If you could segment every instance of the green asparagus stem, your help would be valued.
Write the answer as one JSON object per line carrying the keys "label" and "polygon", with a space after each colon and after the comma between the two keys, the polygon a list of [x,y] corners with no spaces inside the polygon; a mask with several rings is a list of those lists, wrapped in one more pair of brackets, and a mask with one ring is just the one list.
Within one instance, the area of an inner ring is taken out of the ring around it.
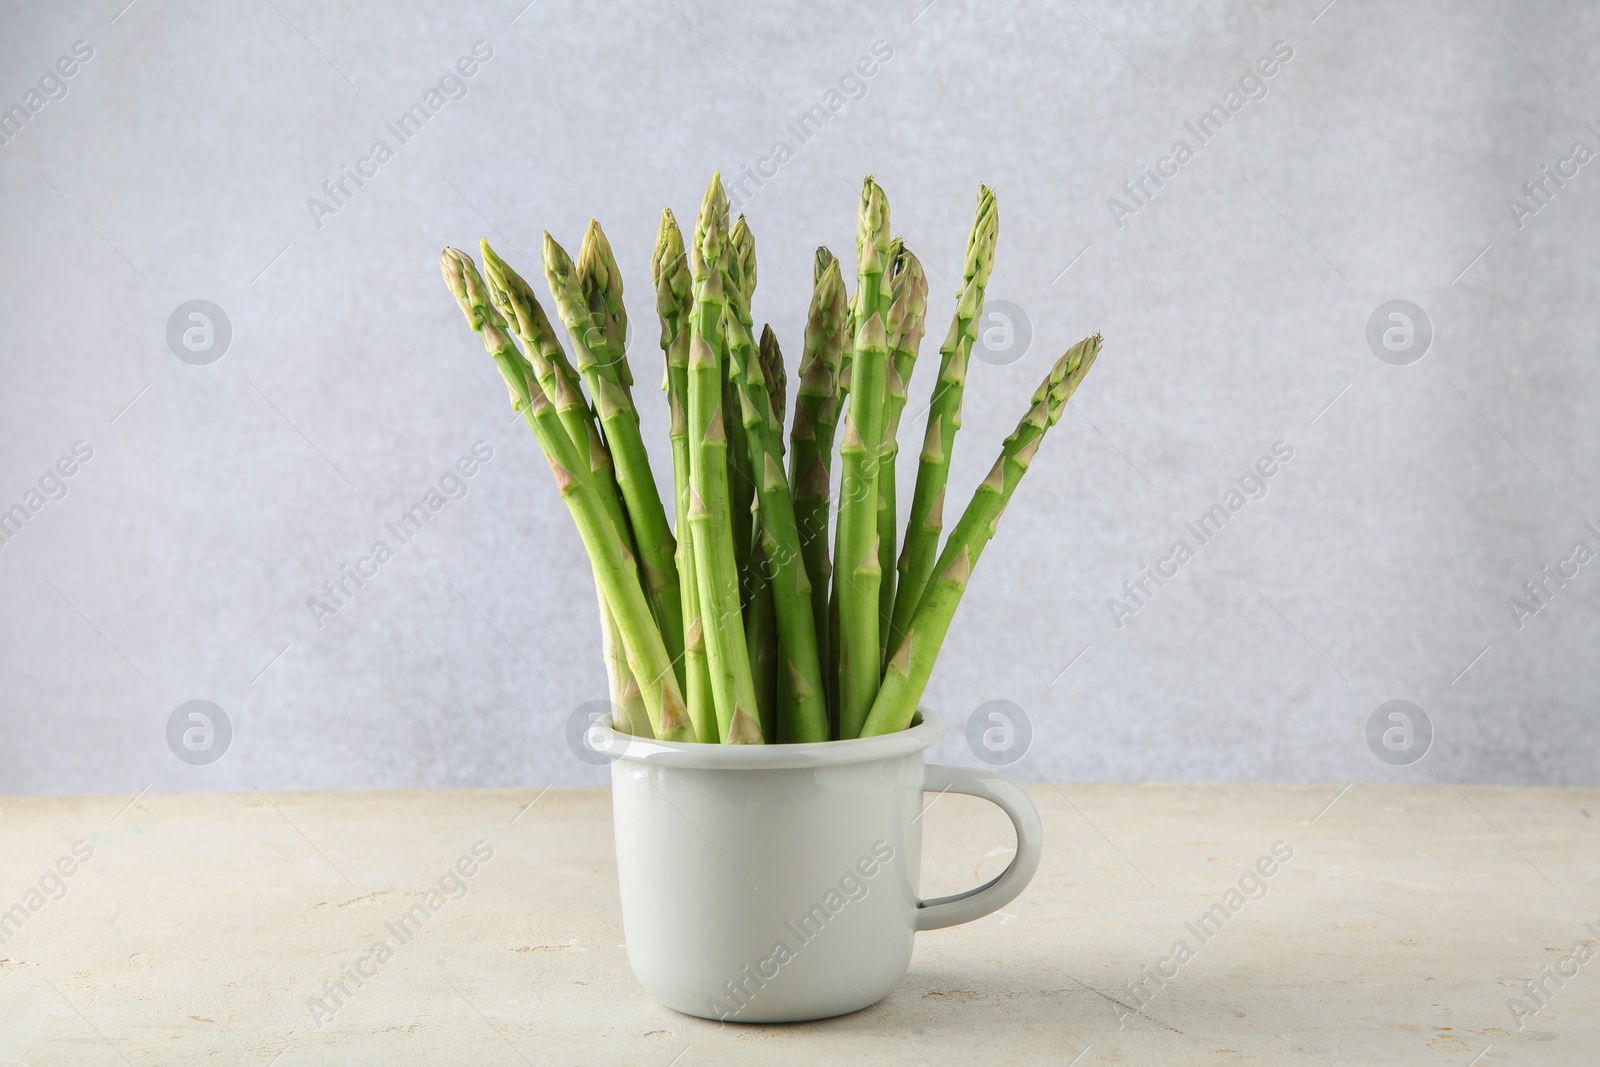
{"label": "green asparagus stem", "polygon": [[787,371],[782,353],[775,334],[769,324],[764,324],[758,347],[759,362],[770,404],[771,422],[770,427],[775,433],[775,439],[772,443],[780,459],[784,456],[783,429],[786,422],[787,404]]}
{"label": "green asparagus stem", "polygon": [[1057,362],[1034,395],[1031,409],[1002,447],[1001,456],[975,493],[937,560],[936,574],[913,615],[911,626],[887,666],[883,683],[861,735],[865,737],[906,729],[913,716],[968,580],[1021,478],[1025,474],[1046,431],[1058,421],[1072,395],[1099,353],[1102,341],[1098,333],[1074,345]]}
{"label": "green asparagus stem", "polygon": [[[610,454],[600,436],[592,409],[583,401],[578,377],[563,356],[550,375],[541,375],[541,362],[533,362],[536,379],[567,402],[557,406],[557,414],[572,433],[580,430],[587,435],[581,442],[574,440],[580,460],[587,459],[598,491],[618,537],[629,554],[634,554],[633,536],[623,509]],[[602,580],[597,565],[592,564],[599,605],[602,631],[602,654],[606,664],[612,704],[631,727],[628,732],[648,738],[653,734],[641,689],[628,664],[624,637],[605,599]],[[560,347],[546,321],[551,341]],[[558,383],[555,374],[565,375]]]}
{"label": "green asparagus stem", "polygon": [[683,624],[679,579],[673,559],[675,546],[639,429],[639,419],[628,388],[631,377],[624,355],[610,344],[606,314],[590,310],[590,294],[598,304],[620,303],[620,274],[597,226],[592,224],[583,250],[584,274],[549,234],[545,234],[543,254],[546,277],[560,313],[572,339],[579,372],[588,387],[616,467],[616,475],[638,549],[639,563],[663,640],[675,663],[680,662],[683,646]]}
{"label": "green asparagus stem", "polygon": [[745,426],[740,416],[740,399],[735,380],[736,368],[746,371],[757,356],[751,334],[752,320],[750,306],[757,279],[754,237],[743,214],[732,225],[724,257],[728,304],[726,315],[723,408],[728,438],[730,502],[736,558],[740,565],[740,585],[747,645],[764,739],[770,743],[775,740],[777,677],[777,631],[771,584],[766,571],[766,555],[761,542],[761,523],[755,512],[756,488]]}
{"label": "green asparagus stem", "polygon": [[[470,326],[478,333],[506,383],[514,406],[533,430],[577,526],[608,607],[619,628],[632,673],[639,686],[653,736],[669,740],[693,740],[693,731],[671,661],[655,624],[632,557],[618,535],[589,471],[555,407],[537,383],[532,367],[506,332],[505,321],[475,294],[485,288],[469,256],[448,248],[440,259],[447,286],[455,293]],[[556,375],[557,389],[565,388],[565,379]]]}
{"label": "green asparagus stem", "polygon": [[535,431],[599,575],[608,606],[617,622],[631,671],[638,683],[654,736],[665,740],[692,741],[695,737],[670,656],[655,624],[633,561],[615,534],[588,473],[581,465],[561,427],[560,416],[529,375],[529,401],[523,415]]}
{"label": "green asparagus stem", "polygon": [[676,546],[675,559],[679,573],[685,640],[683,670],[686,700],[698,741],[716,744],[718,732],[703,634],[703,625],[689,517],[690,454],[687,411],[688,367],[692,302],[690,273],[682,233],[671,210],[664,208],[651,265],[665,366],[663,387],[668,399],[670,416],[669,435],[673,460]]}
{"label": "green asparagus stem", "polygon": [[879,602],[880,628],[880,656],[887,658],[896,588],[895,564],[897,548],[896,462],[899,449],[898,428],[907,400],[907,391],[924,331],[928,284],[922,267],[915,254],[902,246],[897,261],[897,270],[892,283],[892,301],[888,323],[889,345],[884,442],[877,480],[879,557],[881,572]]}
{"label": "green asparagus stem", "polygon": [[602,638],[602,654],[607,676],[610,701],[617,714],[613,716],[613,727],[619,731],[648,738],[653,736],[641,690],[626,661],[626,652],[620,630],[607,604],[597,571],[595,577]]}
{"label": "green asparagus stem", "polygon": [[881,189],[871,177],[864,182],[857,231],[858,287],[858,322],[852,359],[849,408],[840,453],[842,469],[837,541],[839,581],[839,715],[841,739],[856,738],[871,708],[879,686],[880,653],[878,599],[881,572],[878,558],[876,480],[883,438],[886,379],[888,290],[884,283],[890,245],[889,206]]}
{"label": "green asparagus stem", "polygon": [[724,283],[728,203],[718,174],[707,191],[699,213],[691,256],[693,307],[688,373],[688,412],[690,447],[689,517],[704,624],[701,632],[706,645],[720,740],[726,743],[759,743],[763,740],[743,624],[728,482],[728,441],[723,406],[725,323],[729,318]]}
{"label": "green asparagus stem", "polygon": [[[742,601],[749,608],[757,594],[757,582],[752,578],[751,562],[753,558],[755,485],[743,424],[739,417],[738,395],[731,379],[730,367],[747,357],[725,349],[723,355],[724,380],[723,406],[728,442],[729,487],[735,551],[738,562]],[[725,330],[725,343],[730,345],[737,339],[747,339],[753,349],[752,321],[750,306],[757,279],[754,239],[742,214],[728,233],[723,261],[729,322]],[[766,635],[757,635],[763,641]]]}
{"label": "green asparagus stem", "polygon": [[[825,664],[830,718],[831,739],[842,739],[840,728],[841,627],[840,618],[840,591],[845,571],[834,565],[831,574],[827,620],[827,646],[830,658]],[[835,415],[845,408],[850,390],[854,349],[859,318],[856,312],[860,290],[847,298],[847,309],[844,329],[845,341],[841,359]],[[838,545],[836,528],[834,550],[837,558]]]}
{"label": "green asparagus stem", "polygon": [[997,208],[992,190],[980,184],[976,217],[969,235],[963,277],[951,326],[941,349],[940,376],[934,388],[912,503],[908,516],[904,549],[898,563],[898,587],[891,622],[889,647],[897,649],[910,624],[934,568],[943,522],[942,514],[952,448],[959,425],[967,364],[976,333],[985,288],[992,266],[998,226]]}
{"label": "green asparagus stem", "polygon": [[[760,366],[769,399],[770,416],[768,446],[776,448],[780,473],[785,452],[783,431],[787,421],[787,400],[788,376],[782,353],[771,327],[764,324],[758,348]],[[781,632],[777,629],[775,618],[774,634],[780,664],[775,681],[776,708],[774,717],[777,732],[768,734],[769,740],[785,742],[785,735],[794,719],[796,706],[793,681],[782,672]],[[809,589],[809,578],[804,576],[804,562],[800,561],[797,544],[790,547]],[[758,506],[757,540],[762,542],[768,539],[761,526]],[[792,489],[785,478],[785,489],[790,491],[792,511]]]}
{"label": "green asparagus stem", "polygon": [[615,373],[616,382],[631,396],[632,376],[626,357],[627,316],[622,297],[623,285],[621,275],[609,242],[597,221],[591,219],[580,248],[576,266],[577,277],[590,314],[590,321],[600,325],[600,343],[595,352]]}
{"label": "green asparagus stem", "polygon": [[[857,233],[857,286],[848,293],[842,267],[827,249],[818,248],[787,458],[784,437],[789,382],[772,329],[755,341],[751,301],[756,282],[755,241],[743,216],[731,223],[719,174],[707,190],[691,242],[664,210],[651,265],[664,361],[673,466],[672,524],[655,485],[633,397],[621,272],[602,227],[591,221],[575,261],[546,233],[542,266],[574,348],[571,360],[529,284],[484,242],[482,276],[467,254],[447,248],[441,269],[469,324],[478,333],[545,454],[591,559],[614,727],[637,735],[714,743],[804,742],[887,733],[908,727],[972,572],[1016,486],[1101,348],[1099,334],[1083,340],[1057,362],[940,551],[951,452],[996,242],[998,217],[992,191],[981,185],[955,312],[943,344],[906,529],[899,536],[895,478],[907,389],[926,327],[927,278],[916,256],[890,233],[887,197],[870,176],[863,182]],[[841,416],[839,517],[830,546],[832,455]]]}
{"label": "green asparagus stem", "polygon": [[751,557],[747,570],[744,616],[746,645],[750,663],[762,736],[767,743],[777,742],[777,716],[779,681],[779,642],[774,595],[762,524],[758,517],[754,523]]}
{"label": "green asparagus stem", "polygon": [[835,431],[841,403],[840,367],[850,334],[848,301],[837,260],[827,248],[819,247],[815,254],[814,285],[805,330],[805,344],[796,391],[789,457],[789,478],[793,492],[802,559],[810,582],[819,656],[827,681],[836,678],[836,665],[830,647],[829,600],[833,577],[829,540],[831,466]]}
{"label": "green asparagus stem", "polygon": [[[528,283],[495,252],[485,239],[480,242],[489,294],[495,308],[522,339],[526,356],[540,385],[548,397],[556,395],[556,375],[564,377],[571,392],[582,394],[578,376],[567,358],[556,333]],[[559,412],[569,436],[594,475],[603,500],[621,539],[630,552],[634,551],[633,536],[623,506],[610,452],[600,440],[593,413],[586,404],[577,404]]]}
{"label": "green asparagus stem", "polygon": [[[567,375],[569,382],[576,383],[577,377],[543,308],[528,282],[493,250],[486,239],[480,239],[480,246],[489,296],[495,308],[522,340],[527,358],[547,395],[553,387],[554,374]],[[577,423],[568,424],[569,437],[580,447],[587,447],[588,431]]]}
{"label": "green asparagus stem", "polygon": [[811,598],[812,588],[799,550],[800,540],[791,490],[782,465],[782,417],[768,383],[773,376],[763,368],[782,359],[775,336],[767,326],[760,342],[761,357],[736,369],[734,381],[740,392],[742,416],[750,449],[751,466],[763,472],[758,484],[761,532],[778,636],[778,690],[785,695],[778,703],[777,737],[787,743],[822,741],[829,738],[828,715]]}
{"label": "green asparagus stem", "polygon": [[[496,310],[510,323],[520,337],[535,377],[548,397],[556,392],[556,374],[564,375],[570,388],[562,395],[579,396],[578,376],[567,360],[555,332],[528,283],[497,254],[485,239],[480,242],[489,294]],[[597,489],[618,536],[629,553],[634,553],[633,536],[623,508],[610,454],[600,439],[588,404],[578,403],[557,410],[570,439],[594,476]],[[618,727],[648,738],[651,731],[638,685],[628,667],[620,631],[605,602],[598,571],[595,578],[602,635],[602,649],[612,705],[618,709],[622,720]]]}
{"label": "green asparagus stem", "polygon": [[[470,262],[453,262],[453,269],[463,281],[468,302],[476,305],[474,313],[486,322],[506,323],[523,341],[529,366],[547,394],[555,388],[554,375],[564,372],[574,384],[577,380],[554,332],[527,283],[484,240],[479,243],[484,257],[486,287],[480,283]],[[596,569],[595,580],[602,640],[602,651],[611,703],[618,710],[617,729],[649,738],[651,729],[637,683],[628,667],[621,634],[604,599],[600,576]],[[563,424],[581,459],[587,462],[614,528],[628,551],[633,552],[631,532],[625,518],[608,451],[600,441],[586,404],[570,412],[562,412]],[[488,311],[485,302],[493,304],[494,312]]]}

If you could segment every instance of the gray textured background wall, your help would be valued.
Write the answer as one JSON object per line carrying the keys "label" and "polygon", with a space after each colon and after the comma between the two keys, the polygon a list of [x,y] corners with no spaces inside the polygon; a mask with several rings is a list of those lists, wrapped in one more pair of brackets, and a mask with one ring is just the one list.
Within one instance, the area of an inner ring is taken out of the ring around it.
{"label": "gray textured background wall", "polygon": [[[971,763],[962,724],[986,700],[1012,701],[1032,721],[1032,746],[1011,772],[1033,778],[1595,781],[1600,563],[1579,564],[1574,543],[1600,550],[1595,241],[1600,212],[1598,9],[1580,2],[1270,3],[989,5],[952,0],[776,9],[700,0],[366,5],[115,0],[6,8],[0,39],[0,106],[23,106],[0,147],[0,508],[21,504],[29,518],[0,548],[0,792],[45,792],[597,782],[563,739],[571,711],[604,693],[588,567],[534,445],[438,280],[437,251],[487,234],[526,267],[546,228],[574,248],[591,213],[606,223],[634,295],[635,362],[642,384],[658,376],[646,267],[661,206],[689,218],[713,169],[737,176],[785,141],[794,154],[745,204],[761,253],[756,309],[797,355],[814,245],[850,252],[857,183],[873,170],[932,279],[930,351],[945,328],[977,182],[997,187],[1002,235],[990,293],[1026,315],[1032,343],[972,372],[953,485],[972,488],[1049,360],[1085,332],[1104,331],[1106,352],[1020,491],[963,607],[927,699],[952,725],[940,755]],[[465,489],[320,628],[305,604],[479,442],[493,449]],[[1293,454],[1213,540],[1140,605],[1122,590],[1167,551],[1279,441]],[[193,698],[224,708],[234,732],[221,761],[189,767],[168,751],[168,717]],[[1424,709],[1434,736],[1422,761],[1390,767],[1368,745],[1368,718],[1395,698]],[[493,54],[406,144],[386,129],[478,43]],[[168,320],[193,299],[220,307],[232,337],[178,359]],[[880,40],[893,55],[868,79],[844,83],[826,127],[802,144],[787,125],[828,96]],[[1390,300],[1412,302],[1410,348],[1368,343],[1369,320]],[[321,190],[382,139],[394,154],[338,204]],[[1507,605],[1548,564],[1578,575],[1521,613]],[[660,472],[668,471],[662,405],[641,389]],[[1220,103],[1230,121],[1204,142],[1186,126]],[[1133,197],[1123,187],[1147,166],[1177,174]],[[1240,80],[1277,49],[1271,78]],[[1180,139],[1193,158],[1163,165]]]}

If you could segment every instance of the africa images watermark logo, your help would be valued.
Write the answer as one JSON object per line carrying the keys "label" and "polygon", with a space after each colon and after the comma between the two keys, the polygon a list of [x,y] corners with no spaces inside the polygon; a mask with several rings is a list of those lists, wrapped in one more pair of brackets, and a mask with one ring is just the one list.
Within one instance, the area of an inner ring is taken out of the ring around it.
{"label": "africa images watermark logo", "polygon": [[1242,512],[1249,503],[1264,500],[1270,493],[1270,479],[1292,460],[1295,454],[1293,446],[1284,441],[1278,441],[1224,492],[1219,500],[1184,527],[1195,543],[1186,538],[1178,538],[1165,554],[1143,569],[1140,575],[1123,583],[1123,598],[1109,597],[1106,606],[1117,629],[1123,629],[1127,621],[1145,609],[1164,586],[1179,575],[1181,568],[1196,558],[1200,549],[1211,543],[1233,517]]}
{"label": "africa images watermark logo", "polygon": [[1294,51],[1287,41],[1280,40],[1273,43],[1271,54],[1260,57],[1225,93],[1220,101],[1184,125],[1195,145],[1182,137],[1175,140],[1167,155],[1158,159],[1154,166],[1142,165],[1138,175],[1126,181],[1122,188],[1123,198],[1109,197],[1106,203],[1111,219],[1119,230],[1125,228],[1127,220],[1149,205],[1166,183],[1179,175],[1181,168],[1195,158],[1197,150],[1218,137],[1230,120],[1252,102],[1264,100],[1269,92],[1269,82],[1294,56]]}
{"label": "africa images watermark logo", "polygon": [[[1556,596],[1580,575],[1582,567],[1595,559],[1596,552],[1584,539],[1575,541],[1568,553],[1543,566],[1533,577],[1524,581],[1520,593],[1506,599],[1507,608],[1518,630],[1523,629],[1528,618],[1538,614],[1549,606]],[[1585,529],[1600,539],[1600,527],[1591,522],[1585,524]]]}
{"label": "africa images watermark logo", "polygon": [[170,751],[181,761],[192,766],[207,766],[220,760],[230,748],[233,737],[233,729],[231,721],[223,709],[211,701],[196,699],[183,703],[170,714],[166,725],[165,736]]}
{"label": "africa images watermark logo", "polygon": [[[1573,142],[1567,154],[1559,158],[1552,169],[1551,164],[1544,164],[1539,171],[1523,182],[1517,194],[1507,198],[1506,204],[1516,229],[1521,230],[1526,226],[1528,219],[1537,215],[1552,204],[1559,191],[1565,188],[1567,182],[1578,177],[1583,167],[1595,158],[1596,151],[1583,140]],[[1600,127],[1592,119],[1584,124],[1590,132],[1600,137]]]}
{"label": "africa images watermark logo", "polygon": [[787,137],[774,140],[767,153],[751,163],[743,164],[725,180],[725,190],[732,212],[741,211],[767,183],[777,177],[783,167],[793,160],[800,150],[851,104],[864,99],[868,92],[868,84],[895,55],[893,48],[886,40],[874,41],[869,54],[860,56],[854,65],[843,73],[816,104],[802,110],[796,117],[785,122],[784,126]]}
{"label": "africa images watermark logo", "polygon": [[421,98],[383,126],[396,143],[392,147],[386,139],[380,137],[351,165],[342,166],[337,176],[322,183],[321,196],[307,197],[306,207],[317,230],[323,229],[325,219],[335,215],[350,203],[367,182],[377,177],[381,167],[396,157],[398,148],[408,143],[419,134],[427,122],[450,103],[464,99],[470,91],[470,81],[495,55],[493,47],[481,39],[471,46],[470,54],[459,57],[454,65],[425,90]]}
{"label": "africa images watermark logo", "polygon": [[61,900],[69,891],[68,881],[82,866],[90,861],[94,854],[93,846],[86,840],[80,839],[72,843],[67,854],[61,856],[39,876],[34,885],[30,886],[12,906],[0,912],[0,947],[19,934],[35,913],[40,912],[49,902]]}
{"label": "africa images watermark logo", "polygon": [[1392,366],[1407,366],[1420,360],[1430,348],[1433,337],[1433,325],[1425,310],[1411,300],[1393,299],[1379,305],[1368,318],[1365,335],[1369,348],[1378,359]]}
{"label": "africa images watermark logo", "polygon": [[1421,760],[1431,749],[1433,738],[1433,725],[1426,711],[1413,701],[1395,698],[1382,704],[1369,715],[1365,731],[1368,748],[1381,762],[1398,767],[1411,765]]}
{"label": "africa images watermark logo", "polygon": [[786,937],[777,938],[766,956],[742,968],[738,974],[724,982],[722,991],[729,999],[725,1002],[715,997],[707,997],[707,1008],[710,1015],[724,1022],[737,1017],[769,983],[780,977],[782,968],[798,957],[798,953],[822,934],[831,921],[852,903],[862,901],[869,895],[872,880],[897,856],[894,847],[880,839],[848,869],[837,878],[834,884],[808,910],[782,925]]}
{"label": "africa images watermark logo", "polygon": [[68,81],[80,72],[82,65],[87,64],[95,55],[92,45],[82,39],[71,45],[70,54],[62,55],[37,80],[37,87],[30,87],[23,93],[20,103],[8,105],[0,104],[0,145],[6,145],[19,136],[25,127],[51,103],[64,100],[70,91]]}
{"label": "africa images watermark logo", "polygon": [[375,540],[366,555],[361,556],[352,564],[343,565],[336,577],[322,583],[322,597],[309,596],[305,606],[319,630],[351,603],[358,592],[379,575],[381,568],[397,556],[398,549],[413,540],[431,520],[451,502],[464,499],[469,493],[469,481],[494,457],[494,448],[482,440],[473,444],[470,454],[461,456],[453,467],[439,476],[436,488],[431,487],[396,520],[385,522],[385,530],[396,543],[393,547],[383,538]]}
{"label": "africa images watermark logo", "polygon": [[169,350],[182,361],[191,365],[203,366],[215,363],[229,350],[232,338],[231,320],[220,306],[209,300],[195,299],[181,304],[170,314],[166,327],[166,334]]}
{"label": "africa images watermark logo", "polygon": [[1127,1002],[1111,999],[1112,1010],[1117,1020],[1119,1030],[1125,1027],[1127,1019],[1151,1003],[1159,992],[1179,977],[1184,967],[1193,960],[1201,948],[1220,935],[1233,916],[1243,910],[1248,903],[1264,899],[1269,893],[1269,881],[1294,858],[1294,848],[1281,840],[1273,843],[1268,854],[1263,855],[1223,893],[1222,899],[1193,920],[1183,925],[1188,937],[1177,937],[1167,954],[1158,959],[1153,968],[1148,964],[1140,966],[1140,976],[1126,981],[1123,987]]}
{"label": "africa images watermark logo", "polygon": [[1507,998],[1507,1006],[1519,1032],[1523,1031],[1527,1019],[1545,1010],[1558,992],[1565,988],[1566,982],[1577,978],[1582,970],[1597,954],[1596,945],[1600,935],[1600,924],[1590,920],[1584,924],[1585,931],[1595,936],[1578,941],[1569,952],[1561,953],[1556,963],[1545,962],[1533,978],[1524,980],[1520,985],[1524,996]]}
{"label": "africa images watermark logo", "polygon": [[95,454],[93,447],[82,439],[72,445],[69,455],[63,455],[37,479],[36,487],[30,487],[23,493],[19,502],[0,511],[0,545],[9,544],[22,530],[27,523],[50,503],[64,499],[70,491],[69,481]]}
{"label": "africa images watermark logo", "polygon": [[601,719],[608,716],[613,723],[622,721],[622,710],[608,700],[597,699],[584,702],[573,709],[563,724],[564,735],[568,748],[579,761],[592,766],[605,766],[610,764],[611,758],[596,747],[602,731]]}
{"label": "africa images watermark logo", "polygon": [[1030,748],[1033,735],[1032,721],[1022,707],[1008,700],[998,699],[984,702],[968,718],[965,734],[969,748],[976,758],[992,766],[1008,766],[1021,760]]}
{"label": "africa images watermark logo", "polygon": [[421,894],[421,900],[382,926],[385,936],[379,935],[352,963],[342,966],[335,976],[323,982],[320,993],[306,997],[306,1006],[317,1028],[333,1020],[337,1013],[368,980],[374,978],[382,967],[394,957],[397,948],[415,939],[434,918],[451,902],[458,902],[468,895],[471,880],[495,856],[493,847],[480,838]]}

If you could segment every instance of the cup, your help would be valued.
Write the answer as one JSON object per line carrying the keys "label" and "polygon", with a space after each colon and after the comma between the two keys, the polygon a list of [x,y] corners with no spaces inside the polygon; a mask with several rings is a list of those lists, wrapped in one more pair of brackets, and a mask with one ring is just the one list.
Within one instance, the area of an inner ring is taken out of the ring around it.
{"label": "cup", "polygon": [[[641,985],[662,1004],[691,1016],[737,1022],[790,1022],[825,1018],[861,1010],[886,996],[907,973],[915,933],[970,922],[1008,904],[1026,887],[1040,861],[1042,830],[1036,807],[1017,785],[988,770],[924,764],[923,752],[943,737],[942,722],[928,714],[906,731],[863,739],[787,745],[717,745],[646,740],[613,731],[603,717],[590,732],[589,745],[611,758],[615,837],[622,914],[629,961]],[[918,895],[924,792],[968,794],[989,800],[1006,812],[1016,829],[1016,855],[1001,874],[979,888],[926,901]]]}

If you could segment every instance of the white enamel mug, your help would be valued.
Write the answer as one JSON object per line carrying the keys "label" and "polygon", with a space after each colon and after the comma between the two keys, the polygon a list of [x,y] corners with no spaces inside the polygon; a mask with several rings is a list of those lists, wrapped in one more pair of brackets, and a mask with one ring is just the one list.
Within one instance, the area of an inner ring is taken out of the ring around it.
{"label": "white enamel mug", "polygon": [[[885,997],[907,973],[914,933],[973,921],[1011,902],[1030,881],[1040,861],[1042,830],[1036,807],[1015,783],[986,770],[924,764],[923,752],[943,737],[942,723],[930,716],[908,730],[880,737],[795,745],[731,746],[642,740],[612,731],[603,717],[589,733],[590,747],[612,757],[613,808],[622,913],[629,960],[639,982],[662,1004],[686,1014],[725,1021],[780,1022],[820,1019],[859,1010]],[[1004,809],[1015,827],[1018,851],[1006,870],[982,887],[927,901],[918,892],[924,792],[956,792],[982,797]]]}

